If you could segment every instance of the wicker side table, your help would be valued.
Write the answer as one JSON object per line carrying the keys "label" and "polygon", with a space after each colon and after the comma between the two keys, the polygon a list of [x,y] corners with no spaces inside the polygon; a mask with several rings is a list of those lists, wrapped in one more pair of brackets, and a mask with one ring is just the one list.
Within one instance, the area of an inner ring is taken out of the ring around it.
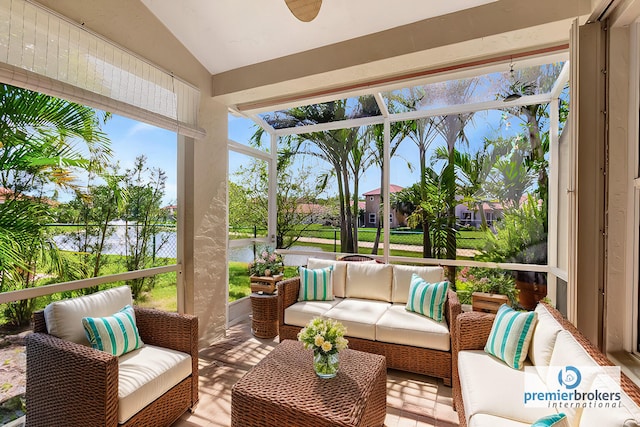
{"label": "wicker side table", "polygon": [[384,356],[347,349],[339,352],[340,366],[337,376],[331,379],[320,379],[313,370],[313,355],[311,350],[305,350],[299,341],[285,340],[233,386],[231,404],[231,427],[279,427],[283,426],[308,427],[378,427],[383,425],[386,415],[386,361]]}
{"label": "wicker side table", "polygon": [[273,338],[278,335],[278,316],[277,309],[278,305],[277,294],[264,294],[252,293],[250,297],[252,308],[252,317],[251,328],[254,336],[265,339]]}

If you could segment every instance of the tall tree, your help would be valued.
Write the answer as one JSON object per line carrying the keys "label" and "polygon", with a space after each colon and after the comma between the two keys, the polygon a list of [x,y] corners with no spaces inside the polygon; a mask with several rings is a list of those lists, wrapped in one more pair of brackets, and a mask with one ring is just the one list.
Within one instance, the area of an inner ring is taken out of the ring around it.
{"label": "tall tree", "polygon": [[[62,269],[56,246],[47,236],[44,227],[51,219],[50,201],[44,197],[49,188],[73,188],[76,184],[74,180],[74,171],[88,168],[89,162],[83,154],[82,146],[94,157],[106,160],[110,154],[109,141],[99,128],[106,117],[87,107],[34,92],[7,85],[0,84],[0,185],[3,189],[5,201],[0,206],[0,283],[2,291],[35,286],[36,269],[42,267],[51,268],[59,273]],[[8,304],[7,313],[15,323],[21,323],[29,319],[32,301],[26,300]]]}
{"label": "tall tree", "polygon": [[[282,142],[284,149],[296,155],[306,155],[313,156],[327,163],[331,168],[331,173],[336,179],[340,212],[341,252],[358,252],[357,237],[357,194],[354,190],[356,178],[360,176],[360,166],[367,164],[361,160],[366,156],[362,151],[362,134],[359,128],[348,128],[307,133],[284,138]],[[358,98],[357,106],[351,107],[346,100],[341,100],[293,108],[264,118],[268,123],[276,128],[292,127],[333,122],[379,114],[375,102],[371,102],[372,97]],[[258,144],[263,131],[259,130],[251,139]],[[330,174],[323,174],[324,185]],[[355,201],[356,206],[350,205]]]}

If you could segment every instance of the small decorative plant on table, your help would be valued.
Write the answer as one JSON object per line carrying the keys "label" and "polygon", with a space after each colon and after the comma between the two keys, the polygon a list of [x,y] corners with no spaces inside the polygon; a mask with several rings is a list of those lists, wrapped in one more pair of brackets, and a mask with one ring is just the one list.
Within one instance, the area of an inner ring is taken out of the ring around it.
{"label": "small decorative plant on table", "polygon": [[248,268],[250,276],[251,292],[262,292],[272,294],[275,290],[275,283],[282,278],[279,275],[284,271],[284,265],[282,256],[269,247],[266,247],[261,253],[257,255],[255,260],[249,263]]}
{"label": "small decorative plant on table", "polygon": [[302,342],[305,348],[313,350],[314,355],[313,360],[314,369],[317,375],[322,378],[332,378],[336,376],[338,371],[339,365],[338,352],[348,347],[348,340],[343,337],[346,333],[346,328],[340,322],[330,319],[316,317],[309,322],[298,334],[298,340]]}

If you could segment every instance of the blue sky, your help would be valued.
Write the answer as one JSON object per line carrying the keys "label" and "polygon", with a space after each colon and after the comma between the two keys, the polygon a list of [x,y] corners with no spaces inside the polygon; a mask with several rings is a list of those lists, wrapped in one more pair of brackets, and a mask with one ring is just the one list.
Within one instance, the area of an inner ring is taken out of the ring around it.
{"label": "blue sky", "polygon": [[[493,139],[498,136],[509,137],[514,135],[522,130],[520,126],[521,121],[514,117],[508,117],[506,121],[502,119],[503,112],[495,110],[476,113],[473,124],[468,125],[465,129],[470,142],[470,150],[475,151],[482,146],[485,138]],[[419,174],[418,151],[414,142],[408,139],[401,143],[395,155],[391,160],[390,179],[391,183],[405,187],[409,186],[419,181]],[[229,115],[229,138],[237,142],[249,145],[249,139],[255,131],[254,121]],[[359,182],[359,195],[380,187],[380,172],[378,167],[370,167]],[[229,158],[229,171],[231,175],[241,165],[249,161],[249,157],[230,151]],[[314,171],[322,172],[330,170],[328,164],[310,159],[308,155],[304,162],[313,163]],[[438,137],[432,144],[431,150],[445,143]],[[332,187],[331,194],[324,194],[334,196],[336,189]],[[412,170],[407,166],[409,162],[412,166]]]}
{"label": "blue sky", "polygon": [[[121,171],[133,167],[136,156],[144,154],[147,158],[147,166],[162,169],[167,175],[163,205],[175,204],[177,195],[177,138],[176,133],[120,116],[114,114],[102,128],[111,141],[111,146],[113,153],[113,163],[118,162]],[[80,185],[86,185],[86,174],[78,174],[77,181]],[[64,202],[73,198],[71,193],[61,193],[59,199]]]}
{"label": "blue sky", "polygon": [[[114,115],[102,128],[110,138],[115,161],[119,161],[121,171],[132,167],[137,156],[143,154],[149,159],[146,165],[161,168],[167,175],[165,195],[163,205],[175,204],[177,196],[177,138],[176,133],[120,116]],[[519,128],[519,120],[511,117],[507,122],[501,121],[501,112],[497,111],[477,113],[474,125],[470,125],[467,129],[472,148],[477,148],[483,141],[485,137],[492,138],[501,133],[505,136],[513,135]],[[419,178],[417,173],[418,163],[416,146],[411,140],[405,140],[390,164],[391,183],[405,187],[417,182]],[[229,115],[229,137],[238,142],[246,144],[255,130],[254,123],[250,120]],[[380,181],[378,168],[370,168],[360,180],[360,194],[380,187]],[[247,161],[247,157],[230,151],[229,158],[229,170],[232,174],[240,165]],[[315,162],[314,169],[321,171],[328,170],[328,165],[311,159],[305,159],[306,163]],[[407,166],[408,161],[414,166],[411,172]],[[442,142],[436,141],[432,145],[433,149]]]}

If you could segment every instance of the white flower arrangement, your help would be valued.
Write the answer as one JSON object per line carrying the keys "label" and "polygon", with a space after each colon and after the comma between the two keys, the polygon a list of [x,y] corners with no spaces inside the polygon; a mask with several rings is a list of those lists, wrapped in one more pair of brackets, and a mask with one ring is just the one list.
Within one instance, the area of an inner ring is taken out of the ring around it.
{"label": "white flower arrangement", "polygon": [[320,352],[326,355],[338,353],[340,351],[347,348],[348,344],[348,340],[343,337],[346,333],[346,328],[340,322],[330,319],[316,317],[309,322],[298,334],[298,340],[301,341],[306,349],[311,349],[316,353]]}

